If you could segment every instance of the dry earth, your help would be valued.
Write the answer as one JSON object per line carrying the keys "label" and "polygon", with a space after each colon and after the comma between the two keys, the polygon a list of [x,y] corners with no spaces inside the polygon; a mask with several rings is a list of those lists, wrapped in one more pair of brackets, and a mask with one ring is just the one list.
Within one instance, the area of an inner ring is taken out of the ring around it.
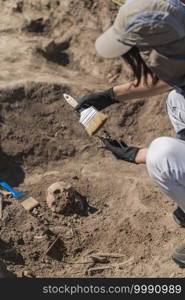
{"label": "dry earth", "polygon": [[[103,60],[95,54],[94,41],[111,23],[118,9],[117,5],[108,0],[36,0],[19,1],[1,0],[0,21],[0,62],[1,66],[0,81],[0,107],[4,122],[1,132],[0,178],[9,182],[12,186],[24,191],[39,201],[40,206],[29,213],[20,204],[21,200],[6,197],[3,210],[3,217],[0,223],[0,257],[11,273],[19,277],[25,276],[44,277],[183,277],[185,273],[169,258],[173,249],[184,242],[185,231],[177,226],[170,217],[175,205],[151,181],[143,164],[139,166],[116,160],[110,153],[99,147],[96,137],[90,138],[78,122],[78,118],[64,101],[62,95],[65,91],[77,99],[91,91],[97,91],[127,81],[128,71],[120,59],[112,60]],[[147,146],[155,138],[162,135],[173,136],[174,134],[165,111],[165,95],[157,97],[129,101],[106,109],[109,118],[104,128],[114,137],[119,137],[131,145]],[[77,212],[65,215],[52,212],[46,205],[46,190],[55,181],[64,181],[71,184],[78,192],[84,196],[88,204],[87,208],[82,214]],[[51,244],[59,236],[54,255],[48,255],[47,251]],[[105,255],[92,260],[92,255],[99,253]],[[88,270],[97,267],[110,267],[98,271]],[[107,256],[113,252],[117,257]]]}

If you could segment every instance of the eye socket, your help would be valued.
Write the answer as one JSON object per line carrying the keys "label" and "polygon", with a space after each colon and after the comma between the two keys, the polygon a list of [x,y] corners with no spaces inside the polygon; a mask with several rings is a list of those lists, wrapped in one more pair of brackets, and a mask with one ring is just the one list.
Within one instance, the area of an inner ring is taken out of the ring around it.
{"label": "eye socket", "polygon": [[60,194],[61,191],[58,189],[57,188],[54,192],[55,195]]}

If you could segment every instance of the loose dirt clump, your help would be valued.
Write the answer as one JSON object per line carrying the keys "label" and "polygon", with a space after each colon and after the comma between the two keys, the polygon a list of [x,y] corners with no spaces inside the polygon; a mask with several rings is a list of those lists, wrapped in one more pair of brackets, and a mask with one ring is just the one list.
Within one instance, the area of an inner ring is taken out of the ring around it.
{"label": "loose dirt clump", "polygon": [[37,51],[37,52],[47,60],[52,62],[63,66],[67,66],[70,62],[70,60],[69,55],[64,51],[66,50],[70,47],[70,43],[69,41],[65,41],[63,42],[51,40],[52,41],[48,41],[39,48],[38,46]]}
{"label": "loose dirt clump", "polygon": [[41,34],[41,35],[45,34],[46,35],[49,31],[50,27],[50,23],[48,19],[38,18],[39,19],[30,20],[32,21],[27,21],[25,25],[23,26],[22,30],[29,33]]}

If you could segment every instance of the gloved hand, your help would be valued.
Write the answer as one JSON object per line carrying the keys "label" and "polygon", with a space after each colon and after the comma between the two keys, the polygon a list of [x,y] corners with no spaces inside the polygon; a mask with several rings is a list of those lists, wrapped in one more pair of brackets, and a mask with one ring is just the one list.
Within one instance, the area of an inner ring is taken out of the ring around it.
{"label": "gloved hand", "polygon": [[105,146],[105,148],[112,152],[117,159],[121,159],[132,163],[136,163],[135,160],[137,154],[140,148],[136,147],[130,147],[125,143],[122,141],[118,142],[118,141],[106,138],[100,137],[99,137]]}
{"label": "gloved hand", "polygon": [[96,93],[92,93],[88,95],[81,98],[78,105],[75,108],[75,110],[79,116],[84,109],[90,108],[88,107],[92,106],[98,110],[101,110],[115,103],[117,103],[120,101],[116,101],[114,98],[113,88],[110,88],[110,89],[100,92]]}

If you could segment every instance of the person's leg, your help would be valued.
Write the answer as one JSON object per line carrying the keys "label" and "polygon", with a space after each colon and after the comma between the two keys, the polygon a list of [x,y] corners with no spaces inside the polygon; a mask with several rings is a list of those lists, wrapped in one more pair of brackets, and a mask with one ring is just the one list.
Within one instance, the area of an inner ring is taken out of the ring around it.
{"label": "person's leg", "polygon": [[185,212],[185,142],[179,139],[168,137],[159,137],[153,141],[150,145],[147,153],[146,164],[148,172],[150,176],[157,185],[172,199],[177,202],[178,206]]}
{"label": "person's leg", "polygon": [[[180,94],[176,91],[169,92],[167,99],[167,111],[172,124],[175,130],[176,134],[176,138],[165,137],[161,137],[154,140],[151,144],[146,154],[146,163],[149,174],[155,183],[171,198],[177,203],[178,207],[173,213],[173,217],[177,223],[184,227],[185,223],[185,100],[184,96]],[[183,245],[175,249],[171,256],[174,261],[181,267],[185,267],[185,245]]]}
{"label": "person's leg", "polygon": [[182,94],[175,90],[174,90],[169,93],[166,101],[166,105],[169,118],[173,126],[176,133],[176,137],[180,139],[185,140],[185,98]]}
{"label": "person's leg", "polygon": [[[175,90],[172,90],[168,95],[166,102],[166,105],[169,118],[173,126],[176,133],[176,138],[183,140],[185,140],[185,98],[182,94]],[[140,164],[141,163],[146,163],[147,152],[148,148],[143,148],[138,151],[136,158],[136,163]]]}
{"label": "person's leg", "polygon": [[[144,148],[139,151],[136,157],[136,163],[146,163],[149,175],[158,186],[171,198],[176,201],[178,205],[182,210],[185,214],[185,143],[184,139],[185,135],[185,100],[184,96],[180,94],[176,90],[170,92],[167,98],[167,109],[169,117],[176,132],[178,138],[165,137],[161,137],[154,140],[150,145],[148,149]],[[185,226],[185,219],[184,224]]]}

